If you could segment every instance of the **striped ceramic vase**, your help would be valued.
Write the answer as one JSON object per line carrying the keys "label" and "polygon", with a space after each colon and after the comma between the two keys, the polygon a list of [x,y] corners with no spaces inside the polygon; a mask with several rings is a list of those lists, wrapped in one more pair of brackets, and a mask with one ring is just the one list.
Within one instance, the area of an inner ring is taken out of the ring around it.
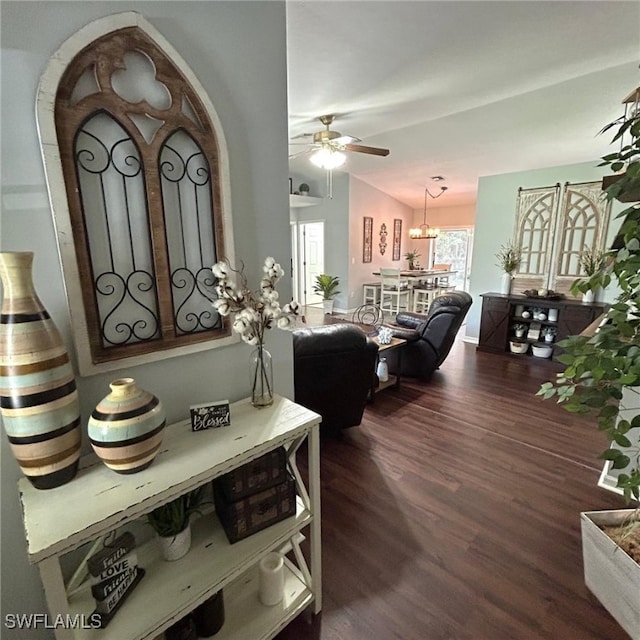
{"label": "striped ceramic vase", "polygon": [[13,453],[26,477],[39,489],[50,489],[70,481],[77,473],[81,442],[80,412],[74,373],[61,335],[35,292],[32,279],[33,252],[5,252],[0,254],[0,276],[3,287],[3,298],[0,322],[0,405],[4,427]]}
{"label": "striped ceramic vase", "polygon": [[111,392],[97,405],[89,420],[88,433],[92,447],[96,453],[109,468],[119,473],[129,474],[141,471],[150,465],[158,451],[163,439],[165,423],[165,412],[159,399],[149,392],[138,388],[133,378],[121,378],[110,383]]}

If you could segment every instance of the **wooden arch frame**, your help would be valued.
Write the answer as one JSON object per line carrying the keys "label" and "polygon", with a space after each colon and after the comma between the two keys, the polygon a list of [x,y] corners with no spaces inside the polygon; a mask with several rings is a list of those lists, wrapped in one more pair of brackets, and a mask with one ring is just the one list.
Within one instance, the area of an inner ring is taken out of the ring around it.
{"label": "wooden arch frame", "polygon": [[[183,59],[165,38],[137,12],[126,12],[99,19],[85,26],[68,39],[52,57],[41,78],[37,98],[37,121],[50,201],[57,235],[80,373],[87,375],[226,345],[238,341],[223,321],[215,329],[180,335],[175,329],[175,302],[167,292],[171,285],[164,212],[158,166],[162,145],[178,130],[182,130],[199,145],[210,169],[212,225],[217,259],[227,258],[231,263],[235,262],[230,200],[229,163],[225,136],[217,113],[205,90]],[[79,127],[102,110],[122,126],[138,148],[145,167],[145,190],[150,228],[150,243],[159,290],[159,338],[106,349],[101,337],[86,221],[74,161],[75,141]],[[123,55],[133,51],[148,57],[155,67],[155,77],[171,94],[170,107],[158,109],[144,99],[138,102],[124,101],[113,88],[111,79],[114,69],[123,68]],[[72,94],[79,78],[92,65],[99,91],[77,97]],[[161,124],[149,141],[136,127],[135,117],[150,117]]]}

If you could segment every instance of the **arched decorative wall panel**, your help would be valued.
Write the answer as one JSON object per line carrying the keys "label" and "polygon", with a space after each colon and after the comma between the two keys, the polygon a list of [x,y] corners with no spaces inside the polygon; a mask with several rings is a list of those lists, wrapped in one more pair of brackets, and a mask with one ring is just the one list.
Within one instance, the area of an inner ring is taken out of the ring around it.
{"label": "arched decorative wall panel", "polygon": [[519,189],[516,216],[515,242],[522,252],[522,263],[516,275],[516,287],[518,291],[545,288],[567,294],[573,282],[582,275],[578,261],[580,253],[585,249],[603,249],[609,223],[610,207],[602,191],[600,182],[559,185],[529,189]]}
{"label": "arched decorative wall panel", "polygon": [[189,68],[166,40],[140,14],[129,12],[97,20],[76,33],[56,52],[41,80],[38,97],[38,123],[51,203],[57,230],[81,373],[86,374],[236,342],[227,324],[211,308],[214,280],[209,267],[222,257],[234,261],[226,144],[219,120],[208,96]]}

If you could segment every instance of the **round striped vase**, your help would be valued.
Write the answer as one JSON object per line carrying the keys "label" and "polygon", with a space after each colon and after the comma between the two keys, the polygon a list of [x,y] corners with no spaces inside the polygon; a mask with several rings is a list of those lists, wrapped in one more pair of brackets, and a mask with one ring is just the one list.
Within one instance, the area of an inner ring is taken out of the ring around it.
{"label": "round striped vase", "polygon": [[121,378],[110,383],[111,392],[98,404],[92,413],[88,425],[88,433],[92,447],[96,453],[109,468],[119,473],[129,474],[141,471],[151,464],[158,451],[163,439],[165,423],[165,413],[162,405],[158,398],[149,392],[138,388],[133,378]]}
{"label": "round striped vase", "polygon": [[76,475],[81,445],[80,411],[74,373],[61,335],[35,292],[32,279],[33,252],[2,252],[0,256],[0,277],[3,287],[3,299],[0,320],[0,406],[4,427],[13,453],[24,474],[37,489],[50,489],[66,483]]}

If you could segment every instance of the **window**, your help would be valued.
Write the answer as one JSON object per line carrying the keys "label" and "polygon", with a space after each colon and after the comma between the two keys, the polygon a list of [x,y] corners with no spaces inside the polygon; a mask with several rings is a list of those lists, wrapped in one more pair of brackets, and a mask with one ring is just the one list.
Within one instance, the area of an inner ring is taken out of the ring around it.
{"label": "window", "polygon": [[209,267],[224,257],[234,260],[226,180],[228,164],[223,132],[207,95],[181,58],[153,27],[137,14],[127,13],[100,19],[75,34],[60,49],[45,72],[38,97],[38,117],[48,185],[53,206],[75,335],[81,375],[206,348],[234,340],[226,323],[211,307],[214,279]]}
{"label": "window", "polygon": [[434,258],[431,264],[449,264],[452,271],[456,272],[454,276],[449,278],[449,282],[455,286],[457,290],[468,291],[468,282],[471,263],[471,254],[473,243],[473,228],[457,228],[441,229],[440,234],[435,241]]}

